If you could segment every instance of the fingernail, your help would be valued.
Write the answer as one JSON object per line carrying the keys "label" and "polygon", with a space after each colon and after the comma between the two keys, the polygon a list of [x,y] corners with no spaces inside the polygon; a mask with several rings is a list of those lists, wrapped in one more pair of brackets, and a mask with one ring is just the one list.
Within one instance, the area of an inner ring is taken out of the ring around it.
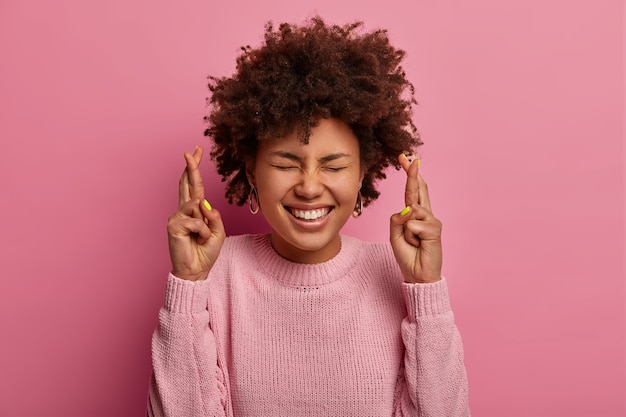
{"label": "fingernail", "polygon": [[418,168],[422,167],[421,166],[421,159],[418,159],[417,162]]}
{"label": "fingernail", "polygon": [[408,160],[408,158],[406,154],[404,153],[400,154],[403,156],[401,157],[405,157],[403,158]]}
{"label": "fingernail", "polygon": [[210,211],[212,210],[212,207],[209,202],[205,199],[204,198],[203,203],[205,208]]}
{"label": "fingernail", "polygon": [[410,206],[406,206],[400,213],[401,216],[404,216],[408,214],[410,210]]}
{"label": "fingernail", "polygon": [[194,153],[198,150],[199,146],[197,144],[194,149]]}

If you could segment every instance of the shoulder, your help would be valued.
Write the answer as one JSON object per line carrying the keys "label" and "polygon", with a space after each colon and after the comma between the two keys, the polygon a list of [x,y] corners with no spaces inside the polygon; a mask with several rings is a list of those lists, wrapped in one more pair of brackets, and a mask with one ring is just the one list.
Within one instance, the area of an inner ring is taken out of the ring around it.
{"label": "shoulder", "polygon": [[255,252],[265,240],[264,235],[250,234],[238,235],[227,236],[223,244],[215,264],[212,270],[220,271],[224,272],[225,270],[230,269],[232,265],[249,265],[254,262],[255,256]]}
{"label": "shoulder", "polygon": [[223,252],[237,254],[241,252],[248,253],[252,253],[269,248],[271,248],[269,234],[243,234],[241,235],[235,235],[227,236],[223,244],[220,256]]}
{"label": "shoulder", "polygon": [[224,242],[222,247],[222,251],[229,252],[235,251],[236,253],[238,250],[247,249],[252,250],[254,243],[260,235],[252,234],[244,234],[242,235],[237,235],[227,236]]}
{"label": "shoulder", "polygon": [[364,241],[352,236],[342,235],[342,243],[354,249],[354,254],[358,259],[358,264],[369,269],[373,269],[379,271],[385,271],[392,274],[396,273],[397,265],[390,242],[374,242]]}
{"label": "shoulder", "polygon": [[391,246],[389,242],[375,242],[365,241],[355,237],[347,235],[341,235],[342,245],[349,247],[355,248],[361,256],[365,255],[384,256],[384,257],[393,256],[393,252]]}
{"label": "shoulder", "polygon": [[380,308],[386,307],[388,311],[396,311],[399,317],[403,317],[402,284],[404,280],[400,269],[397,263],[390,242],[372,242],[364,241],[354,238],[342,236],[342,242],[359,247],[357,258],[350,273],[362,283],[363,294],[368,294],[373,303]]}

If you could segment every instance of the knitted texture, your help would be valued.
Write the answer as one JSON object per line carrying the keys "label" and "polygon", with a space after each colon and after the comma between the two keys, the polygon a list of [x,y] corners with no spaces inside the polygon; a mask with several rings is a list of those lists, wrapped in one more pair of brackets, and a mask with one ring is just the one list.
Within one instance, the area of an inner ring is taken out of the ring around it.
{"label": "knitted texture", "polygon": [[340,253],[329,261],[313,265],[292,263],[279,256],[272,248],[267,234],[227,237],[217,261],[206,280],[195,282],[184,281],[172,275],[168,277],[165,300],[153,338],[153,372],[148,403],[148,416],[430,416],[434,417],[469,416],[466,376],[461,342],[450,306],[445,278],[433,284],[405,284],[388,244],[363,242],[343,235]]}

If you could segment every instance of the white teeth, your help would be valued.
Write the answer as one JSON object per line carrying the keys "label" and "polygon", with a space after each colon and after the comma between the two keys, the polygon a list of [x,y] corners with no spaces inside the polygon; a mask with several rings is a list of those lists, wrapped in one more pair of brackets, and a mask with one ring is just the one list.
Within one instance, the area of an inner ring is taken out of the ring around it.
{"label": "white teeth", "polygon": [[329,210],[325,208],[326,209],[308,210],[303,210],[291,209],[291,212],[295,217],[306,220],[315,220],[325,216],[328,214]]}

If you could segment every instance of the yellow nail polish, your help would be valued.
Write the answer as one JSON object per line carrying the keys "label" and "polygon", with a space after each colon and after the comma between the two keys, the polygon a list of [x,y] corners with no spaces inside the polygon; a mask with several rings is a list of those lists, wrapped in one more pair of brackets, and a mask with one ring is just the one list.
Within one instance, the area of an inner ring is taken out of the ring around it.
{"label": "yellow nail polish", "polygon": [[421,159],[418,159],[417,162],[418,168],[422,167],[421,166]]}
{"label": "yellow nail polish", "polygon": [[199,146],[197,144],[194,149],[194,153],[198,150]]}
{"label": "yellow nail polish", "polygon": [[408,160],[408,158],[406,154],[404,153],[400,154],[403,156],[401,157],[405,157],[403,158]]}
{"label": "yellow nail polish", "polygon": [[210,211],[212,210],[212,207],[209,202],[205,199],[204,199],[203,203],[206,209]]}
{"label": "yellow nail polish", "polygon": [[410,206],[406,206],[400,213],[401,216],[404,216],[408,214],[410,210]]}

